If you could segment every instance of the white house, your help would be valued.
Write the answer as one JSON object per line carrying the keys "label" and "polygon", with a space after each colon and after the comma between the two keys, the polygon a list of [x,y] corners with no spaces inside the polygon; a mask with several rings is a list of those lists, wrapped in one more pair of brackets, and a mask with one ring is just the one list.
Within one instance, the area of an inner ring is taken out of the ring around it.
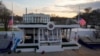
{"label": "white house", "polygon": [[23,23],[29,23],[27,24],[32,23],[30,24],[39,23],[37,24],[41,23],[44,24],[42,23],[46,23],[50,21],[50,16],[49,15],[41,14],[42,13],[38,14],[31,13],[29,14],[24,14],[23,17]]}

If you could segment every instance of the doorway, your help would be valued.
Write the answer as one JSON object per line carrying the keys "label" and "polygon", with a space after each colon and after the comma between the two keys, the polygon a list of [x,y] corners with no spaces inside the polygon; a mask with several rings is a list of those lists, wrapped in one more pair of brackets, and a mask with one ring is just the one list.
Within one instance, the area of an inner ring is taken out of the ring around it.
{"label": "doorway", "polygon": [[33,40],[33,34],[26,34],[25,39],[25,43],[33,43],[34,38]]}

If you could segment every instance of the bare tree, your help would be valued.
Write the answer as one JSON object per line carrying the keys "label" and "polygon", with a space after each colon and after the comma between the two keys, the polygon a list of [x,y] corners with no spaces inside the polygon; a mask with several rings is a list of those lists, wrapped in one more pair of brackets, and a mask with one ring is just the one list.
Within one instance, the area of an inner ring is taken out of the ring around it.
{"label": "bare tree", "polygon": [[8,20],[9,20],[11,15],[11,11],[8,9],[6,7],[2,2],[1,0],[0,3],[0,17],[1,23],[5,23],[4,24],[5,31],[8,31]]}

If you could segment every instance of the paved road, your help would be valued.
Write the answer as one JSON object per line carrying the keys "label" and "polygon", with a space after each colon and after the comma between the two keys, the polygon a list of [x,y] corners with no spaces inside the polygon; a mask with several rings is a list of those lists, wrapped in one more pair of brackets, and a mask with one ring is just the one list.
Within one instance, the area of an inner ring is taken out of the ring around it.
{"label": "paved road", "polygon": [[[82,47],[78,50],[67,50],[60,52],[51,52],[43,54],[39,53],[30,52],[24,53],[14,54],[16,53],[9,54],[5,54],[4,56],[100,56],[100,49],[95,50],[91,50],[84,47]],[[3,55],[4,54],[0,54],[0,56],[3,56]]]}

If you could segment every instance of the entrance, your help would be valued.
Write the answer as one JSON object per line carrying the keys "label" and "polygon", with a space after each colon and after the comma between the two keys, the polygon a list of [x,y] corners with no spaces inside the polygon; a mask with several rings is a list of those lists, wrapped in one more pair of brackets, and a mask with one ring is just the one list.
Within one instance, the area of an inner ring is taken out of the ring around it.
{"label": "entrance", "polygon": [[26,28],[24,29],[25,33],[25,39],[24,43],[38,43],[38,28]]}
{"label": "entrance", "polygon": [[61,41],[61,39],[60,34],[61,36],[60,31],[59,29],[49,30],[45,28],[41,28],[43,29],[40,29],[40,44],[41,46],[46,45],[46,46],[49,45],[60,45]]}
{"label": "entrance", "polygon": [[26,43],[33,43],[33,35],[31,34],[26,34],[25,44]]}
{"label": "entrance", "polygon": [[61,41],[62,42],[61,36],[61,32],[59,31],[62,31],[58,28],[52,29],[54,30],[49,30],[46,28],[40,28],[39,31],[39,45],[40,45],[38,50],[36,51],[39,52],[46,51],[46,52],[59,51],[63,51],[62,47],[61,49],[61,43],[62,45]]}

